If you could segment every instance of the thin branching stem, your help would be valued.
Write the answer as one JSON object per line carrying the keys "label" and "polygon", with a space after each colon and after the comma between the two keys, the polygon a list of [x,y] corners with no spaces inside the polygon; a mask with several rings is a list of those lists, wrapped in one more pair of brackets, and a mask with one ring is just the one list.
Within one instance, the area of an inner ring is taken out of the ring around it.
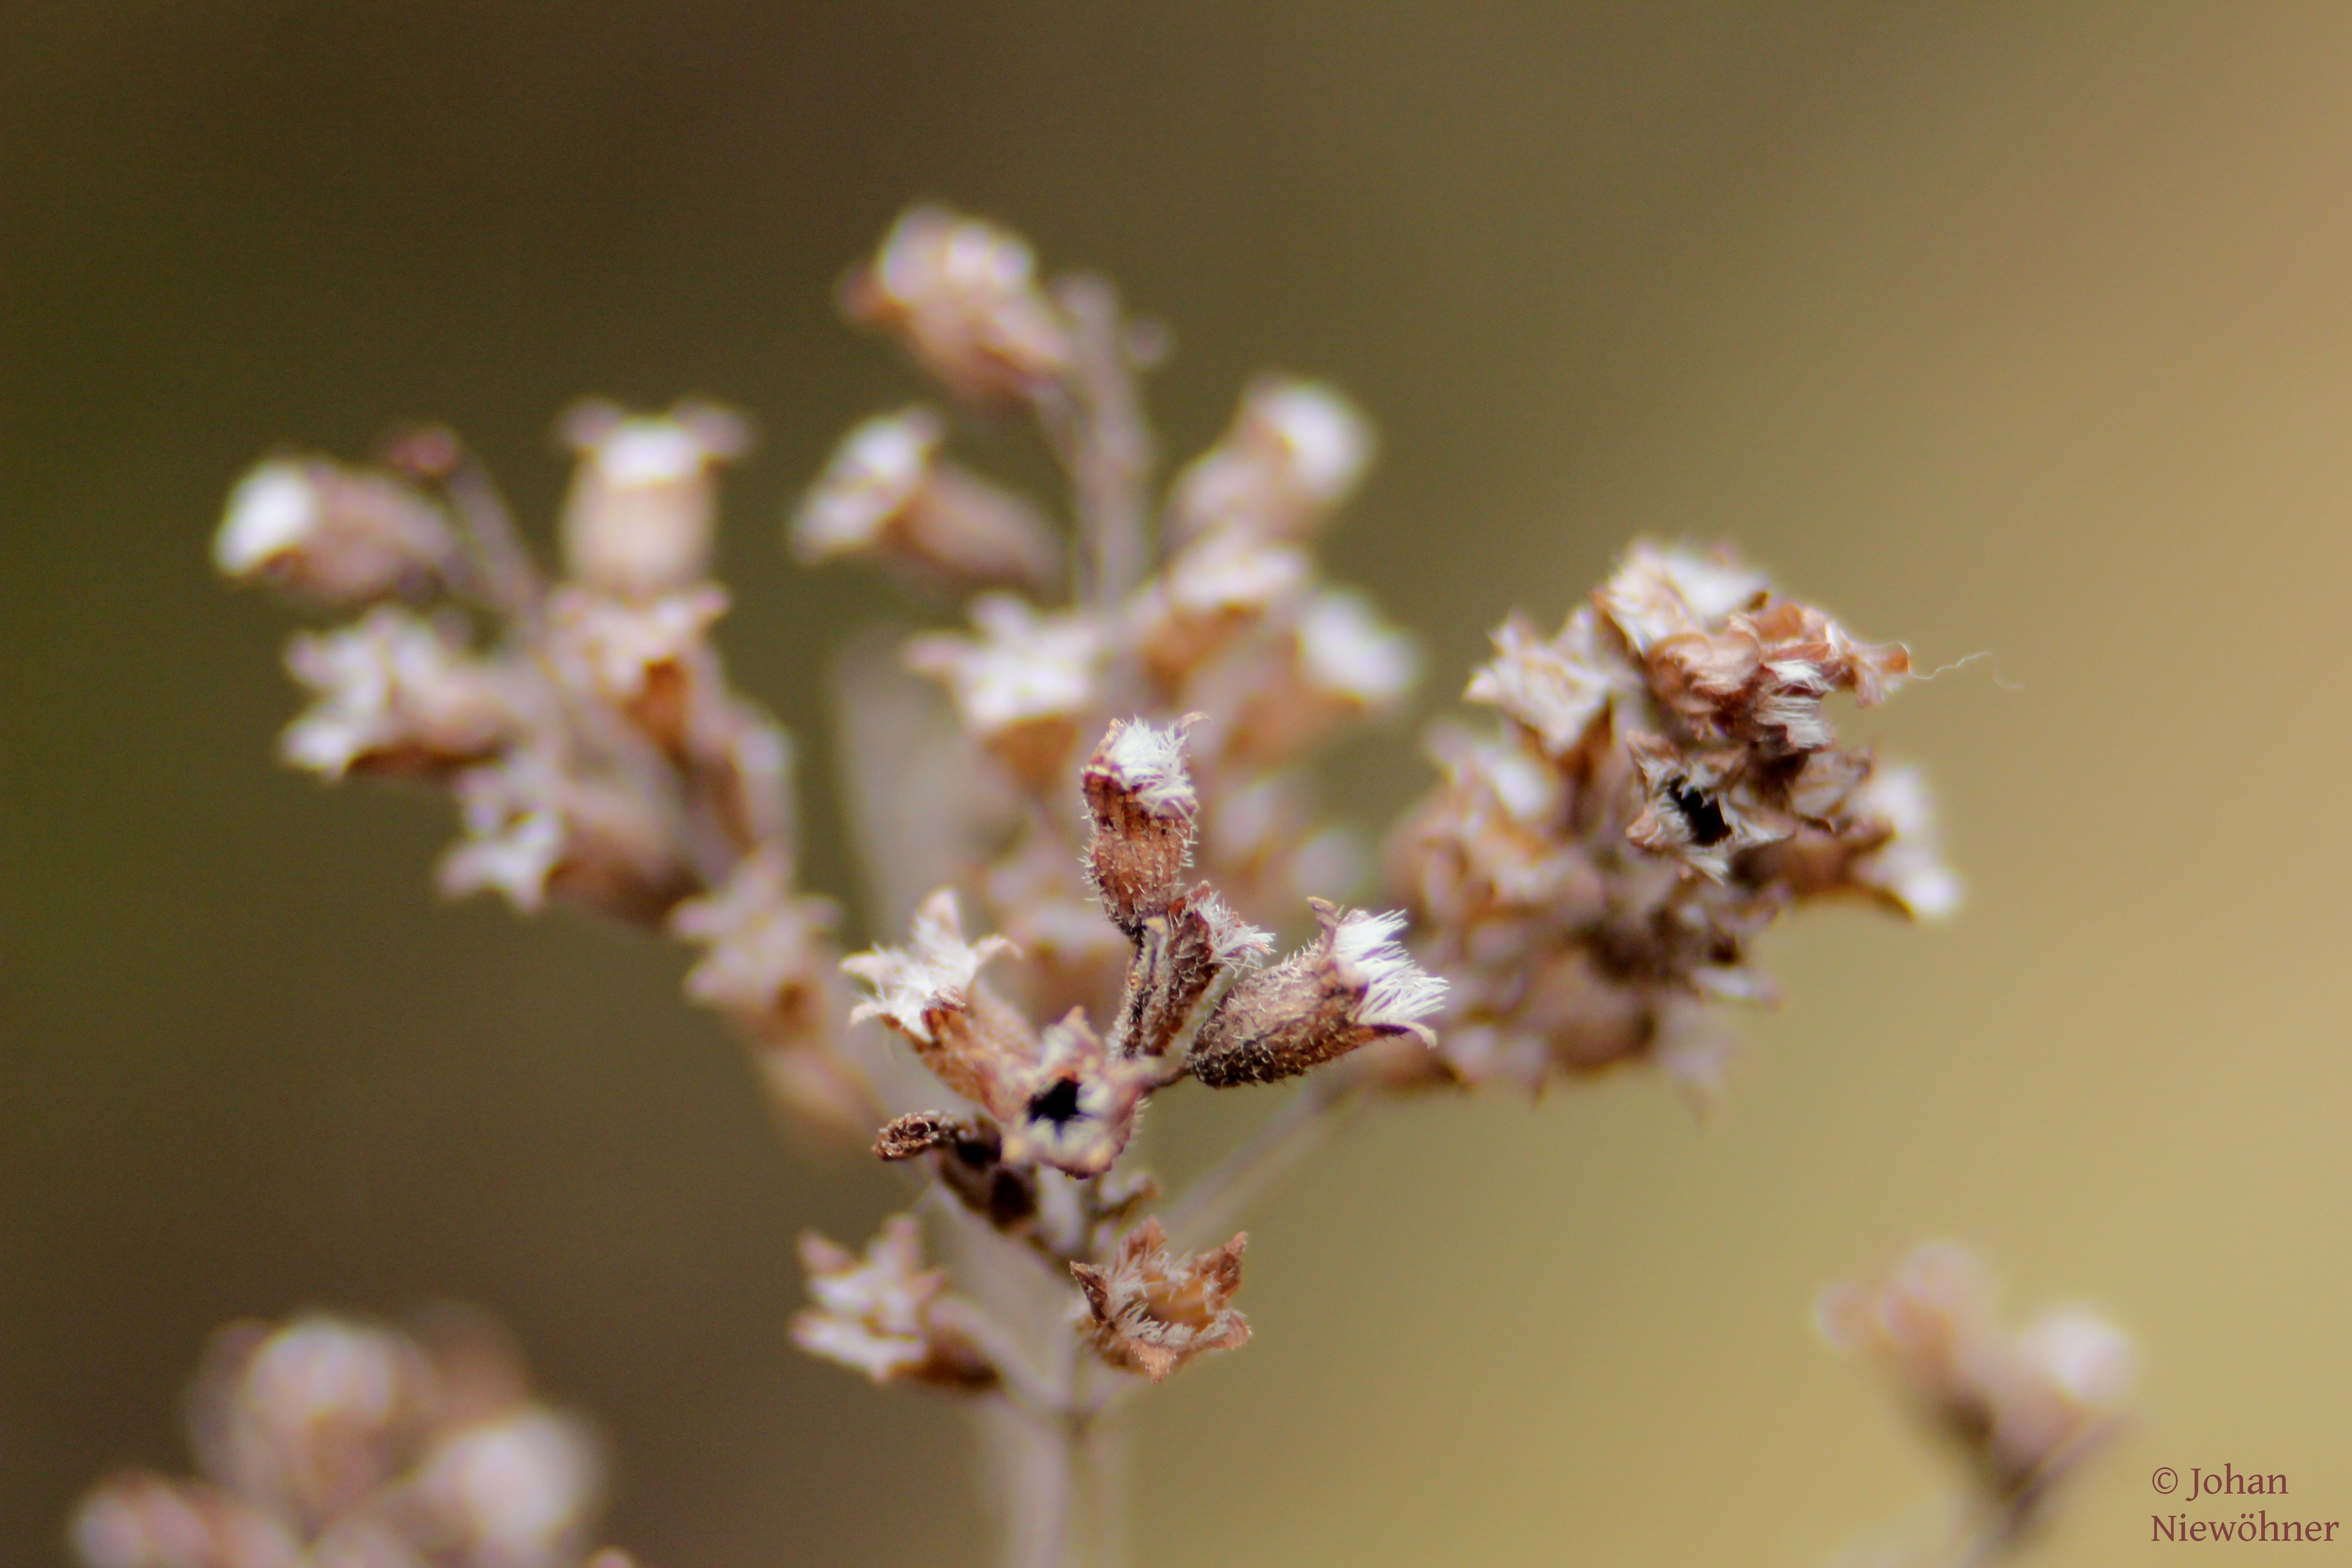
{"label": "thin branching stem", "polygon": [[1049,444],[1070,480],[1078,526],[1079,590],[1084,605],[1098,613],[1109,613],[1142,580],[1149,564],[1149,497],[1157,448],[1144,415],[1118,297],[1113,285],[1099,277],[1079,275],[1061,280],[1055,294],[1071,325],[1074,355],[1070,376],[1039,401],[1040,422]]}
{"label": "thin branching stem", "polygon": [[1304,1079],[1288,1100],[1245,1142],[1186,1189],[1168,1208],[1163,1218],[1174,1246],[1183,1249],[1205,1245],[1236,1222],[1259,1197],[1359,1116],[1369,1104],[1371,1076],[1360,1058],[1345,1058]]}

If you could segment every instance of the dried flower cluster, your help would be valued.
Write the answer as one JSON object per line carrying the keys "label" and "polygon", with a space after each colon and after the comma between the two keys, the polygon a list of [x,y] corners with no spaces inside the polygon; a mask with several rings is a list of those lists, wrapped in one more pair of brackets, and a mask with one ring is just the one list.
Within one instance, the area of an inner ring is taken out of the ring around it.
{"label": "dried flower cluster", "polygon": [[[1245,1237],[1187,1253],[1370,1088],[1576,1077],[1633,1059],[1711,1085],[1720,1049],[1705,1003],[1765,995],[1749,942],[1788,904],[1847,891],[1922,916],[1953,906],[1917,775],[1835,743],[1826,700],[1881,700],[1909,670],[1902,647],[1864,644],[1727,557],[1641,544],[1553,638],[1514,617],[1466,695],[1503,714],[1500,732],[1433,731],[1442,784],[1390,838],[1398,911],[1342,908],[1369,868],[1356,836],[1320,812],[1308,772],[1321,743],[1401,706],[1419,676],[1416,647],[1357,592],[1321,582],[1314,548],[1371,462],[1370,425],[1331,387],[1290,377],[1249,385],[1226,432],[1163,486],[1138,384],[1165,346],[1097,277],[1043,277],[1027,245],[992,225],[929,206],[908,213],[841,289],[849,315],[894,339],[943,398],[870,417],[845,437],[788,522],[800,562],[866,561],[956,616],[844,673],[845,764],[874,921],[909,938],[841,959],[833,905],[798,888],[787,738],[729,683],[711,637],[729,599],[709,578],[717,468],[748,451],[743,421],[703,404],[647,418],[587,404],[562,424],[579,458],[552,581],[525,551],[482,472],[445,431],[402,436],[368,468],[300,456],[266,462],[238,487],[215,543],[222,571],[358,619],[294,639],[288,664],[314,703],[286,732],[286,759],[323,776],[392,774],[446,789],[465,824],[440,872],[448,893],[496,890],[524,912],[561,900],[665,931],[698,951],[685,990],[742,1026],[782,1103],[811,1122],[854,1133],[921,1190],[860,1254],[812,1234],[801,1244],[814,1303],[792,1322],[797,1344],[872,1379],[949,1390],[1027,1424],[985,1428],[1012,1449],[1008,1562],[1059,1563],[1089,1436],[1129,1394],[1252,1333],[1234,1303]],[[1838,1310],[1978,1447],[1992,1497],[2037,1495],[2105,1410],[2051,1356],[2092,1357],[2082,1336],[2000,1341],[1924,1265]],[[129,1480],[100,1493],[78,1531],[96,1568],[205,1568],[281,1560],[138,1545],[186,1521],[269,1519],[297,1546],[331,1537],[355,1499],[425,1496],[405,1479],[432,1443],[410,1437],[362,1486],[291,1501],[206,1455],[226,1491],[198,1494]],[[1129,1157],[1147,1105],[1187,1078],[1214,1089],[1305,1079],[1252,1142],[1169,1203]],[[950,451],[972,420],[1026,422],[1067,483],[1059,508],[964,466]],[[330,1330],[415,1370],[431,1359],[379,1332]]]}
{"label": "dried flower cluster", "polygon": [[2002,1326],[1994,1280],[1972,1253],[1953,1244],[1927,1244],[1915,1249],[1878,1281],[1835,1286],[1823,1293],[1816,1312],[1822,1334],[1832,1345],[1873,1361],[1903,1400],[1963,1458],[1970,1479],[1969,1499],[1979,1539],[2003,1550],[2030,1530],[2046,1508],[2053,1491],[2118,1434],[2136,1373],[2137,1353],[2129,1337],[2102,1314],[2080,1304],[2051,1308],[2014,1331]]}
{"label": "dried flower cluster", "polygon": [[318,1315],[283,1324],[234,1323],[210,1345],[189,1398],[189,1429],[202,1479],[181,1480],[136,1470],[108,1479],[84,1498],[70,1528],[71,1545],[86,1568],[629,1568],[621,1552],[585,1552],[601,1496],[603,1461],[594,1439],[580,1420],[535,1402],[507,1342],[473,1315],[445,1310],[428,1320],[421,1341],[388,1328]]}
{"label": "dried flower cluster", "polygon": [[1717,1086],[1725,1036],[1703,1008],[1711,998],[1768,999],[1769,984],[1750,964],[1750,941],[1790,904],[1836,893],[1865,894],[1906,915],[1942,916],[1958,903],[1958,883],[1937,857],[1924,787],[1915,773],[1837,745],[1823,704],[1839,692],[1865,706],[1889,696],[1910,668],[1902,647],[1862,645],[1822,612],[1771,594],[1763,577],[1727,556],[1637,544],[1611,580],[1549,639],[1516,616],[1496,633],[1496,657],[1475,673],[1465,695],[1503,713],[1499,734],[1441,728],[1432,742],[1444,781],[1398,835],[1394,858],[1431,943],[1427,960],[1456,987],[1440,1025],[1444,1068],[1465,1081],[1508,1078],[1535,1089],[1555,1075],[1585,1076],[1630,1060],[1650,1060],[1696,1089]]}
{"label": "dried flower cluster", "polygon": [[[1419,1019],[1441,1005],[1444,984],[1422,972],[1392,940],[1402,917],[1346,911],[1313,900],[1317,939],[1276,965],[1260,966],[1273,939],[1238,918],[1208,882],[1185,885],[1199,805],[1185,768],[1186,723],[1162,728],[1141,720],[1113,722],[1081,773],[1091,821],[1086,869],[1109,924],[1131,944],[1126,981],[1109,1025],[1099,1032],[1081,1007],[1040,1029],[988,986],[981,969],[1014,950],[1002,936],[966,942],[952,889],[940,889],[918,913],[911,946],[857,954],[843,965],[874,992],[851,1017],[879,1019],[902,1035],[963,1108],[911,1112],[881,1129],[876,1152],[890,1162],[929,1157],[943,1185],[980,1218],[1066,1264],[1086,1292],[1091,1336],[1110,1363],[1160,1379],[1199,1352],[1243,1343],[1249,1330],[1223,1302],[1238,1286],[1242,1237],[1207,1257],[1171,1261],[1159,1221],[1131,1231],[1107,1263],[1098,1257],[1106,1228],[1142,1198],[1133,1183],[1105,1184],[1150,1094],[1187,1076],[1216,1088],[1295,1077],[1381,1037],[1431,1038]],[[803,1343],[882,1376],[862,1340],[838,1350],[803,1336]],[[1053,1224],[1044,1193],[1066,1189],[1080,1217],[1077,1225]],[[929,1363],[909,1352],[907,1371]]]}
{"label": "dried flower cluster", "polygon": [[446,431],[412,431],[387,443],[381,466],[355,470],[322,458],[273,458],[239,484],[215,541],[215,563],[236,578],[274,583],[310,607],[362,611],[351,625],[294,637],[288,668],[313,700],[282,739],[285,760],[330,780],[364,773],[419,780],[446,790],[459,806],[464,833],[441,859],[439,884],[451,897],[491,890],[527,913],[560,900],[670,931],[702,952],[687,993],[740,1021],[785,1100],[817,1118],[862,1122],[865,1104],[834,1059],[839,1020],[830,904],[794,892],[789,740],[757,706],[731,689],[710,635],[730,600],[708,574],[717,505],[715,470],[749,449],[749,427],[737,416],[700,403],[640,418],[593,403],[566,415],[562,430],[580,460],[559,524],[563,572],[551,583],[526,552],[482,472]]}

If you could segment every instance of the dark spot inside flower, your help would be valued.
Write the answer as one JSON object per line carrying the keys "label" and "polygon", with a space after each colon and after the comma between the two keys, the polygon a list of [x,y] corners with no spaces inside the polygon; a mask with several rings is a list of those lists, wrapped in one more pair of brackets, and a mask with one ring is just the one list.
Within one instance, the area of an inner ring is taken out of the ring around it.
{"label": "dark spot inside flower", "polygon": [[1079,1115],[1079,1084],[1076,1079],[1061,1079],[1048,1089],[1032,1098],[1027,1108],[1029,1119],[1033,1121],[1047,1121],[1059,1128]]}
{"label": "dark spot inside flower", "polygon": [[1717,804],[1702,792],[1684,783],[1668,785],[1669,800],[1689,826],[1694,843],[1702,847],[1717,845],[1730,836],[1730,827]]}

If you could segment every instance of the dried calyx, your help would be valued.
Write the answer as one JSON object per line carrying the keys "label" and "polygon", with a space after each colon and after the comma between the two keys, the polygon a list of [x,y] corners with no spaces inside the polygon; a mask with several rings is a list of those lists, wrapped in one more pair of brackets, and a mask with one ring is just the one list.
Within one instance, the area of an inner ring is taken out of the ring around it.
{"label": "dried calyx", "polygon": [[1910,667],[1903,647],[1861,644],[1819,610],[1772,595],[1763,577],[1728,557],[1637,544],[1613,576],[1549,639],[1516,616],[1496,633],[1496,657],[1475,673],[1465,695],[1504,714],[1500,734],[1440,730],[1432,742],[1445,780],[1398,834],[1395,861],[1431,944],[1425,957],[1457,984],[1442,1019],[1441,1061],[1457,1079],[1515,1079],[1535,1088],[1555,1074],[1583,1075],[1630,1060],[1653,1060],[1696,1089],[1714,1088],[1726,1039],[1703,1005],[1714,998],[1769,999],[1769,984],[1749,965],[1749,942],[1790,903],[1837,892],[1866,896],[1907,915],[1939,916],[1957,903],[1957,884],[1937,856],[1925,792],[1916,774],[1837,744],[1823,703],[1840,692],[1866,706],[1892,693]]}

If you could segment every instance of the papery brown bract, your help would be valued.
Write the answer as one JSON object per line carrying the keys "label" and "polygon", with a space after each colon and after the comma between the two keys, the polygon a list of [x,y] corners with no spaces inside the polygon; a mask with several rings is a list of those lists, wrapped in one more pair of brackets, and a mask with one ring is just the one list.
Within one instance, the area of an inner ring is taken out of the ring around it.
{"label": "papery brown bract", "polygon": [[1880,769],[1870,752],[1838,749],[1821,704],[1833,691],[1876,701],[1908,667],[1903,649],[1859,644],[1817,610],[1773,597],[1763,577],[1727,557],[1636,544],[1610,581],[1549,640],[1516,616],[1496,633],[1496,657],[1475,674],[1465,695],[1505,714],[1503,732],[1485,739],[1451,728],[1432,735],[1444,782],[1396,835],[1391,863],[1425,934],[1422,956],[1455,986],[1437,1026],[1444,1067],[1463,1079],[1513,1079],[1536,1088],[1555,1074],[1582,1075],[1626,1061],[1653,1060],[1693,1089],[1714,1088],[1728,1036],[1703,1010],[1712,999],[1769,1000],[1771,988],[1748,960],[1751,939],[1793,902],[1839,892],[1862,893],[1920,916],[1948,913],[1958,888],[1936,855],[1925,796],[1912,773],[1874,789]]}
{"label": "papery brown bract", "polygon": [[1082,1328],[1107,1363],[1159,1383],[1198,1355],[1246,1344],[1252,1332],[1246,1319],[1230,1304],[1240,1285],[1244,1233],[1209,1253],[1172,1257],[1163,1228],[1157,1219],[1146,1221],[1125,1237],[1107,1267],[1072,1263],[1069,1270],[1083,1292],[1088,1315]]}

